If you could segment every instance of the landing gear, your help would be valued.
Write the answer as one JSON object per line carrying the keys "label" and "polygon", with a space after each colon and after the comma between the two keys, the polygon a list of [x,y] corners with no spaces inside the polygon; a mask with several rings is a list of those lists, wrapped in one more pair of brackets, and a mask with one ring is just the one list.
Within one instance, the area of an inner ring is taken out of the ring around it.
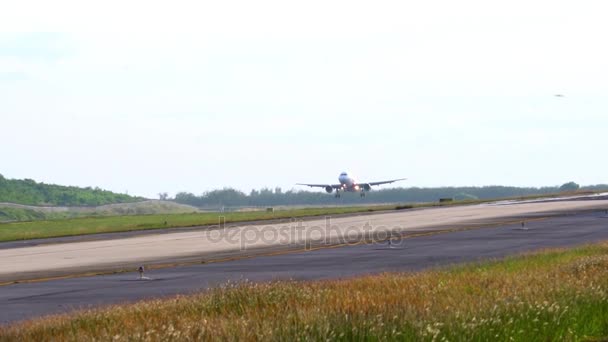
{"label": "landing gear", "polygon": [[335,198],[340,198],[341,196],[339,192],[340,191],[336,191]]}
{"label": "landing gear", "polygon": [[362,191],[360,194],[360,197],[363,197],[361,198],[365,197],[365,192]]}

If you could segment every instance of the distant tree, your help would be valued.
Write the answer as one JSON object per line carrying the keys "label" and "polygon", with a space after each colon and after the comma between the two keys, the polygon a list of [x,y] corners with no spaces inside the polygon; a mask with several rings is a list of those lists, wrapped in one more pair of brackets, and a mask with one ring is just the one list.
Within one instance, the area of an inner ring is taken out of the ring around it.
{"label": "distant tree", "polygon": [[565,183],[559,187],[560,192],[564,192],[575,191],[579,189],[580,188],[579,184],[576,183],[571,181],[572,182]]}
{"label": "distant tree", "polygon": [[141,200],[141,198],[115,193],[97,188],[82,188],[71,186],[63,186],[51,184],[38,183],[31,179],[20,180],[16,179],[6,179],[0,176],[0,202],[9,202],[22,204],[37,205],[93,206],[116,203],[133,202]]}
{"label": "distant tree", "polygon": [[166,192],[161,193],[157,194],[159,195],[159,199],[162,201],[164,201],[168,199],[168,193]]}
{"label": "distant tree", "polygon": [[186,192],[180,192],[175,195],[174,201],[178,203],[190,205],[195,206],[203,206],[202,199],[203,198],[194,195],[194,194]]}
{"label": "distant tree", "polygon": [[[485,186],[479,187],[399,188],[378,189],[370,192],[368,196],[361,198],[358,193],[344,193],[338,203],[333,195],[327,195],[324,191],[317,191],[283,190],[264,188],[257,190],[252,190],[247,194],[234,189],[228,188],[206,192],[199,196],[189,193],[178,193],[173,200],[178,203],[187,204],[199,207],[216,209],[221,207],[264,206],[287,205],[320,205],[381,203],[435,202],[440,198],[454,198],[458,200],[469,199],[493,199],[509,197],[518,197],[530,195],[539,195],[560,192],[560,187],[523,188],[499,186]],[[595,185],[584,189],[601,190],[608,190],[608,185]]]}

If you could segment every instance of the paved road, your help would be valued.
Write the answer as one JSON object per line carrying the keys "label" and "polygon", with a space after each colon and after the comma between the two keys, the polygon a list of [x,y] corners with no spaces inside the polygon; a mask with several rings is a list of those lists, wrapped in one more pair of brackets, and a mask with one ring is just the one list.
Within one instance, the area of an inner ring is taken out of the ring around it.
{"label": "paved road", "polygon": [[503,256],[548,247],[571,246],[604,240],[608,240],[608,219],[604,210],[527,222],[525,231],[517,224],[423,236],[402,240],[390,249],[384,244],[372,244],[358,245],[222,262],[152,270],[146,274],[153,280],[139,281],[136,273],[128,273],[8,285],[0,287],[0,322],[5,323],[34,317],[46,314],[63,312],[79,308],[185,293],[213,287],[231,280],[242,280],[263,281],[279,279],[293,279],[302,280],[344,277],[389,271],[413,271],[431,267]]}
{"label": "paved road", "polygon": [[265,225],[245,225],[224,229],[210,229],[162,234],[152,234],[122,238],[66,243],[55,243],[17,248],[0,249],[0,282],[21,279],[26,279],[105,270],[130,268],[142,263],[169,263],[217,258],[229,255],[240,255],[255,250],[274,250],[283,249],[317,240],[358,240],[367,235],[391,232],[410,234],[422,231],[453,229],[471,226],[495,224],[530,217],[558,215],[592,209],[608,209],[608,199],[597,199],[588,201],[574,200],[549,202],[515,203],[501,205],[489,204],[397,211],[377,214],[332,218],[329,223],[323,219],[310,220],[299,224],[278,223]]}

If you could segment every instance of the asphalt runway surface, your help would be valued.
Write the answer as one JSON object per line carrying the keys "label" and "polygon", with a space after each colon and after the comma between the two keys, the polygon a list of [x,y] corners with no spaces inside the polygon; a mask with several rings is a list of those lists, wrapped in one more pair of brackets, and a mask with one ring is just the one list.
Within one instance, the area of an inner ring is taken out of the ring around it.
{"label": "asphalt runway surface", "polygon": [[26,243],[24,247],[16,247],[14,243],[0,244],[0,283],[21,280],[125,270],[130,270],[142,264],[182,264],[186,262],[210,261],[247,255],[297,249],[304,244],[322,244],[326,241],[335,244],[346,241],[379,240],[382,234],[393,233],[410,235],[424,233],[504,224],[520,220],[527,220],[608,208],[608,198],[598,198],[594,200],[539,201],[522,203],[463,205],[411,210],[398,210],[374,214],[334,217],[326,219],[322,217],[289,223],[252,224],[247,222],[231,227],[204,227],[200,229],[156,234],[147,233],[106,235],[105,239],[68,242],[64,239],[48,239],[43,243],[35,245]]}
{"label": "asphalt runway surface", "polygon": [[526,222],[524,229],[520,223],[460,231],[439,233],[396,240],[390,248],[386,242],[324,248],[311,251],[295,252],[271,256],[262,256],[237,260],[150,270],[145,274],[151,280],[139,280],[136,272],[87,277],[80,277],[0,286],[0,322],[4,324],[48,314],[68,312],[72,310],[194,292],[218,286],[229,281],[311,280],[341,278],[385,272],[407,272],[465,262],[484,260],[551,247],[567,247],[608,240],[608,217],[602,209]]}

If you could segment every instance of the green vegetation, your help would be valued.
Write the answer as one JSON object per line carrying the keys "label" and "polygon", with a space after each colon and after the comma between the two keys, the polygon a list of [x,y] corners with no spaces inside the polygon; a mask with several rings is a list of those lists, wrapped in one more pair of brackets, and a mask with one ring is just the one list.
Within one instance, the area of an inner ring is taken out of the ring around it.
{"label": "green vegetation", "polygon": [[569,182],[567,183],[566,183],[561,186],[560,187],[560,191],[576,191],[580,189],[580,185],[574,182]]}
{"label": "green vegetation", "polygon": [[[11,213],[12,208],[8,208],[8,213],[4,212],[6,208],[0,208],[0,242],[28,239],[68,236],[152,229],[199,226],[218,224],[220,216],[225,217],[225,222],[229,223],[264,220],[296,218],[391,210],[405,210],[415,208],[439,206],[451,206],[475,204],[487,202],[487,200],[467,199],[445,203],[432,202],[426,203],[409,203],[393,205],[355,206],[289,209],[268,211],[206,212],[189,212],[193,207],[179,208],[164,208],[172,202],[153,202],[151,208],[139,207],[147,202],[120,205],[106,212],[98,211],[92,213],[87,211],[78,214],[76,218],[65,218],[66,215],[74,215],[69,212],[51,212],[41,219],[36,212],[32,212],[26,209],[19,209]],[[31,221],[2,223],[3,215],[14,217],[20,215]],[[547,198],[564,195],[564,193],[521,197],[516,199],[524,199]],[[167,214],[144,214],[151,212],[156,212],[160,209]],[[588,194],[592,192],[575,192],[567,195]],[[512,198],[507,198],[498,200],[508,200]],[[161,209],[156,208],[161,205]]]}
{"label": "green vegetation", "polygon": [[285,192],[280,188],[273,189],[252,190],[249,194],[233,189],[228,188],[206,192],[199,196],[190,193],[182,192],[177,194],[174,199],[175,202],[203,208],[272,206],[283,205],[342,205],[384,203],[413,203],[436,202],[440,198],[452,198],[456,200],[473,200],[477,199],[484,200],[500,198],[514,198],[538,195],[544,195],[562,192],[572,192],[577,190],[586,191],[608,191],[608,185],[598,185],[581,187],[572,181],[561,186],[536,188],[532,187],[523,188],[519,187],[494,186],[474,187],[408,188],[375,189],[365,197],[361,198],[358,193],[345,193],[339,200],[324,192],[300,191],[289,190]]}
{"label": "green vegetation", "polygon": [[114,203],[121,203],[141,201],[143,198],[134,197],[124,194],[119,194],[97,188],[82,188],[70,186],[64,186],[38,183],[30,179],[21,180],[11,179],[7,179],[0,175],[0,202],[6,202],[31,205],[49,205],[72,206],[95,206]]}
{"label": "green vegetation", "polygon": [[46,219],[49,217],[44,213],[29,209],[18,208],[4,207],[0,207],[0,222],[9,221],[26,221],[41,220]]}
{"label": "green vegetation", "polygon": [[284,210],[280,210],[273,212],[259,211],[219,213],[198,213],[151,215],[138,215],[76,218],[72,219],[0,223],[0,241],[11,241],[27,239],[55,237],[138,230],[207,225],[218,224],[219,216],[225,217],[226,223],[284,218],[293,218],[311,216],[330,215],[359,212],[393,209],[395,206],[377,206],[375,207],[351,207],[315,208]]}
{"label": "green vegetation", "polygon": [[50,220],[65,219],[83,217],[114,216],[125,215],[175,214],[199,212],[198,208],[167,201],[148,200],[139,202],[115,204],[93,207],[43,207],[8,204],[0,204],[0,222],[21,221]]}
{"label": "green vegetation", "polygon": [[608,243],[567,250],[555,250],[511,258],[505,260],[460,266],[450,269],[429,271],[416,274],[385,274],[333,281],[254,283],[231,284],[199,294],[120,305],[43,318],[0,328],[0,340],[72,341],[95,340],[133,341],[200,340],[353,340],[490,341],[605,340],[608,334]]}

